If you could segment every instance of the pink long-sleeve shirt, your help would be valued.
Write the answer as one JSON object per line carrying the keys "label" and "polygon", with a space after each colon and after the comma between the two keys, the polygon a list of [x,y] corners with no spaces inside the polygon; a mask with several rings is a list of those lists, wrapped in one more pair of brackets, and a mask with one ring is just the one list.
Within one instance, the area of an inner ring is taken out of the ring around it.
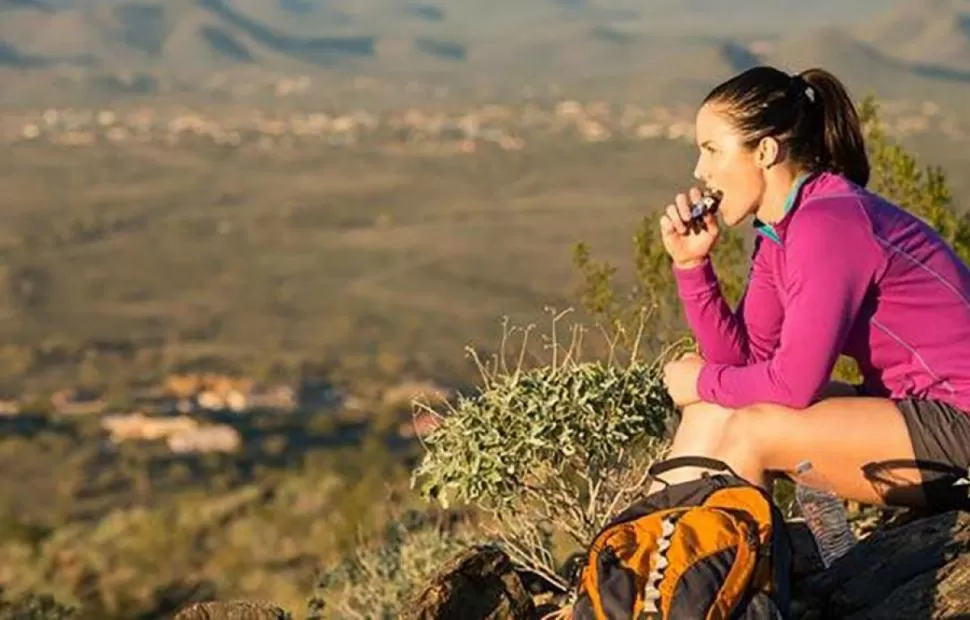
{"label": "pink long-sleeve shirt", "polygon": [[858,361],[867,392],[891,398],[913,397],[942,400],[970,413],[970,270],[933,229],[908,212],[831,172],[811,176],[793,192],[788,213],[773,227],[760,224],[745,292],[734,310],[723,299],[710,261],[689,269],[673,268],[687,321],[706,361],[697,382],[701,399],[732,408],[771,402],[801,409],[811,404],[828,382],[840,352]]}

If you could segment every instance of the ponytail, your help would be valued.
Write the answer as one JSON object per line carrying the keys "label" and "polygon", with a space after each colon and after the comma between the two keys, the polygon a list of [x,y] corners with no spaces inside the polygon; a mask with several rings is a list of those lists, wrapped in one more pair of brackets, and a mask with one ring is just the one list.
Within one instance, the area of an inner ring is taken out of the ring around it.
{"label": "ponytail", "polygon": [[818,68],[812,68],[798,75],[814,93],[812,103],[821,108],[823,139],[819,156],[821,164],[844,176],[854,183],[863,187],[867,185],[870,177],[870,166],[865,146],[861,122],[855,106],[842,82],[828,71]]}

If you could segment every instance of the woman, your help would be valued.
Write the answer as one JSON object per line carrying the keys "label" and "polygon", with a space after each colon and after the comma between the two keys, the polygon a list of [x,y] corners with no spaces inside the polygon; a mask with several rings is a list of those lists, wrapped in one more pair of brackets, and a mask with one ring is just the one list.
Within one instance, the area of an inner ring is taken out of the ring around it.
{"label": "woman", "polygon": [[[700,152],[694,177],[724,195],[718,210],[724,225],[735,226],[753,215],[756,241],[745,294],[735,310],[726,305],[708,255],[720,234],[714,215],[705,216],[706,230],[690,234],[684,224],[699,190],[677,196],[659,222],[688,323],[699,344],[701,356],[688,355],[665,366],[667,390],[683,412],[670,455],[702,455],[722,459],[748,480],[765,487],[767,472],[784,472],[808,486],[825,486],[841,497],[867,503],[943,510],[968,507],[968,487],[958,484],[970,465],[970,270],[929,226],[865,188],[870,172],[857,111],[838,78],[818,68],[793,76],[769,67],[756,67],[725,82],[708,94],[696,117],[696,137]],[[865,381],[856,389],[831,390],[829,376],[840,353],[857,359]],[[795,477],[796,466],[807,459],[814,467],[807,475]],[[699,473],[681,470],[664,479],[673,483]]]}

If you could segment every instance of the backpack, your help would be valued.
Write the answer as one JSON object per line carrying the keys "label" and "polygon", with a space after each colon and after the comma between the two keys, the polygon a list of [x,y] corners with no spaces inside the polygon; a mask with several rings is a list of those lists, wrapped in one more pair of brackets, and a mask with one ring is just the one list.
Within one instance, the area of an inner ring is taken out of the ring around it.
{"label": "backpack", "polygon": [[683,456],[656,463],[648,471],[652,477],[680,467],[704,467],[715,471],[696,480],[670,485],[634,503],[610,521],[592,540],[574,581],[573,620],[775,620],[788,617],[790,602],[792,548],[784,520],[768,493],[739,477],[723,462],[706,458]]}

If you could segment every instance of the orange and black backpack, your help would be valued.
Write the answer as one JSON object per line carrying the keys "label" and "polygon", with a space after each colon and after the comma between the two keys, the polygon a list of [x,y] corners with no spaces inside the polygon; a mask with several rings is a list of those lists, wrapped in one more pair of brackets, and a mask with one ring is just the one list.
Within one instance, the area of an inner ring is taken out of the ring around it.
{"label": "orange and black backpack", "polygon": [[696,480],[670,485],[640,500],[612,519],[593,539],[578,570],[572,620],[776,620],[788,617],[790,600],[791,547],[783,517],[768,493],[738,477],[725,463],[707,458],[684,456],[653,464],[649,473],[654,477],[678,467],[702,467],[716,471]]}

